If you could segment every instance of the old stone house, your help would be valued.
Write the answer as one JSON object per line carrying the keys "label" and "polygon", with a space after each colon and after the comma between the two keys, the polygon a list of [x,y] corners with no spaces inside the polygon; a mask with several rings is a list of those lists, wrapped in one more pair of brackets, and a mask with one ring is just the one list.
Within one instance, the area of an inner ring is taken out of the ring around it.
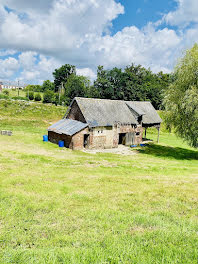
{"label": "old stone house", "polygon": [[63,140],[66,147],[73,149],[80,149],[87,148],[91,149],[106,148],[117,148],[119,144],[130,145],[142,143],[143,131],[145,128],[145,135],[147,127],[155,126],[159,132],[160,125],[162,121],[158,114],[150,102],[129,101],[111,100],[103,99],[83,98],[77,97],[74,98],[63,119],[54,124],[48,128],[48,135],[49,141],[57,144],[59,140]]}

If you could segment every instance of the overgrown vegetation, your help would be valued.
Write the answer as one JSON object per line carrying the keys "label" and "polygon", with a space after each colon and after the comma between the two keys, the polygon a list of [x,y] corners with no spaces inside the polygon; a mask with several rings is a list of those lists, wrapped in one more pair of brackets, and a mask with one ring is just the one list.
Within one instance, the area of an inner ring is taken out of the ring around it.
{"label": "overgrown vegetation", "polygon": [[176,78],[174,82],[169,86],[165,93],[164,103],[165,103],[167,114],[166,122],[168,127],[174,126],[176,133],[184,139],[191,145],[198,148],[198,46],[196,43],[193,48],[189,50],[187,50],[185,55],[179,62],[175,69],[175,74]]}
{"label": "overgrown vegetation", "polygon": [[[189,147],[172,133],[168,133],[163,126],[159,145],[154,142],[147,147],[131,150],[136,154],[129,156],[123,156],[112,154],[97,154],[93,155],[66,149],[60,149],[57,145],[42,142],[42,135],[46,133],[46,129],[51,123],[60,119],[66,111],[65,107],[29,102],[11,102],[7,100],[0,100],[0,129],[8,129],[13,131],[13,137],[0,136],[0,205],[1,209],[0,220],[0,263],[37,264],[71,263],[75,264],[106,263],[139,263],[143,264],[164,263],[170,263],[197,264],[198,254],[198,224],[197,220],[198,212],[198,164],[197,155],[198,151]],[[146,133],[151,139],[156,140],[157,134],[155,129],[151,129]]]}

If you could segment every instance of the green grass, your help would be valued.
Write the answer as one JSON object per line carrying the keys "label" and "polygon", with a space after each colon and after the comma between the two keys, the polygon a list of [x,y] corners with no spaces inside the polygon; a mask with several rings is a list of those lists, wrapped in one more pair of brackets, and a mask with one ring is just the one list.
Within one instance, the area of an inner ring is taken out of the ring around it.
{"label": "green grass", "polygon": [[[110,154],[86,154],[82,152],[65,149],[60,149],[57,145],[42,142],[42,137],[50,123],[54,122],[64,115],[65,108],[39,104],[30,104],[19,102],[10,103],[4,100],[0,102],[0,129],[13,129],[13,137],[0,136],[0,263],[36,263],[75,263],[135,263],[139,264],[162,263],[176,263],[193,264],[198,263],[198,151],[189,147],[173,134],[167,134],[163,128],[159,145],[154,142],[145,148],[132,149],[137,155],[125,156]],[[157,136],[157,130],[151,129],[147,133],[149,138],[156,140]]]}
{"label": "green grass", "polygon": [[[9,93],[9,97],[18,97],[18,96],[22,97],[26,97],[26,94],[27,92],[23,90],[19,90],[18,92],[18,89],[7,89],[7,90]],[[41,92],[37,92],[41,95],[41,96],[43,100],[43,93]],[[34,92],[34,95],[38,93],[36,92]]]}

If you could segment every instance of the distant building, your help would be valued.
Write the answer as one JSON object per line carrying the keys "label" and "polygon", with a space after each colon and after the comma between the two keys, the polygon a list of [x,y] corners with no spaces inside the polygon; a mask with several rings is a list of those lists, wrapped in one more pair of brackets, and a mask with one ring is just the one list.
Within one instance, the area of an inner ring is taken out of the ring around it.
{"label": "distant building", "polygon": [[27,86],[26,85],[22,84],[19,85],[14,82],[4,81],[0,81],[0,91],[2,91],[2,89],[23,89]]}
{"label": "distant building", "polygon": [[[65,147],[73,149],[80,149],[87,148],[92,149],[117,148],[119,144],[128,145],[128,146],[142,143],[143,133],[143,129],[145,129],[145,137],[147,127],[156,127],[159,131],[162,120],[150,102],[109,100],[85,98],[76,97],[72,102],[64,118],[48,128],[48,136],[50,141],[57,144],[60,140],[64,141]],[[159,132],[158,134],[158,140],[159,138]]]}

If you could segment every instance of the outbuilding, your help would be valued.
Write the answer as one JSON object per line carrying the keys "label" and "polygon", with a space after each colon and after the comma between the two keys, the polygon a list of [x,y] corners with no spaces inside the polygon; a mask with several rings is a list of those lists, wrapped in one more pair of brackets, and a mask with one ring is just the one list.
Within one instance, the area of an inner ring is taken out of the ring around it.
{"label": "outbuilding", "polygon": [[54,124],[48,128],[48,137],[50,142],[58,143],[60,139],[64,141],[66,147],[73,149],[81,149],[86,148],[90,149],[111,148],[116,148],[120,144],[128,145],[139,144],[142,142],[143,130],[149,127],[154,126],[159,130],[162,121],[158,114],[150,102],[129,101],[113,100],[103,99],[83,98],[77,97],[74,98],[63,119]]}

